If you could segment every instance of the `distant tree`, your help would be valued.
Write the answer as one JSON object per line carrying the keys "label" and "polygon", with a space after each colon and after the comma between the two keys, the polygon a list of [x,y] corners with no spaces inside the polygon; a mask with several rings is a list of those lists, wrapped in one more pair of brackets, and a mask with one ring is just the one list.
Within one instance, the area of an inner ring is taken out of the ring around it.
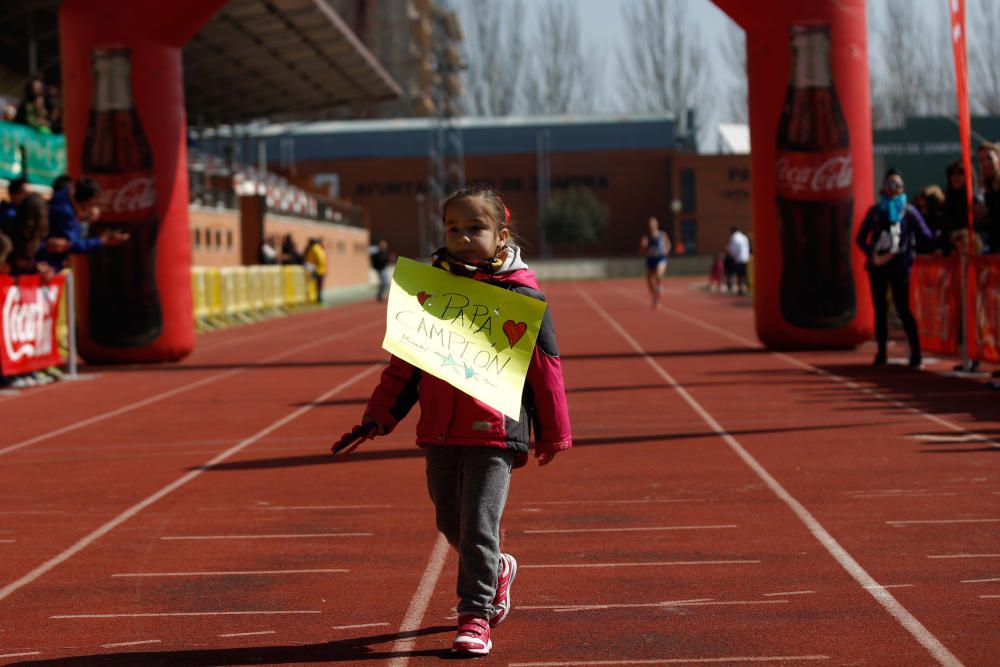
{"label": "distant tree", "polygon": [[600,64],[595,53],[581,41],[581,23],[578,4],[567,0],[548,0],[539,12],[531,55],[531,62],[526,69],[523,88],[525,108],[529,114],[554,114],[580,113],[591,111],[595,106],[595,89],[594,82],[600,79]]}
{"label": "distant tree", "polygon": [[968,44],[969,86],[970,102],[976,112],[991,115],[1000,115],[1000,39],[1000,4],[993,0],[977,0],[970,5],[967,21],[969,27]]}
{"label": "distant tree", "polygon": [[469,0],[463,7],[461,14],[468,67],[466,71],[466,113],[479,116],[507,116],[518,110],[518,92],[526,50],[524,35],[524,5],[522,0]]}
{"label": "distant tree", "polygon": [[915,11],[911,0],[886,0],[874,34],[876,41],[870,59],[870,69],[873,105],[873,122],[877,127],[901,126],[908,117],[922,115],[942,115],[954,112],[953,77],[951,73],[952,64],[947,29],[947,16],[942,16],[943,21],[925,22],[923,13]]}
{"label": "distant tree", "polygon": [[688,109],[705,110],[709,107],[705,83],[710,76],[707,48],[696,25],[689,19],[687,0],[635,0],[623,7],[623,17],[629,42],[618,51],[618,75],[621,95],[625,112],[668,112],[676,118],[682,132],[687,132],[686,113]]}
{"label": "distant tree", "polygon": [[745,31],[734,22],[728,21],[721,48],[723,62],[729,71],[732,81],[728,86],[725,97],[727,103],[722,120],[738,123],[746,123],[748,119],[748,91],[746,41]]}
{"label": "distant tree", "polygon": [[540,226],[544,231],[547,242],[552,243],[586,244],[601,241],[608,222],[608,208],[598,200],[591,190],[584,188],[571,188],[553,196],[549,203],[540,216]]}

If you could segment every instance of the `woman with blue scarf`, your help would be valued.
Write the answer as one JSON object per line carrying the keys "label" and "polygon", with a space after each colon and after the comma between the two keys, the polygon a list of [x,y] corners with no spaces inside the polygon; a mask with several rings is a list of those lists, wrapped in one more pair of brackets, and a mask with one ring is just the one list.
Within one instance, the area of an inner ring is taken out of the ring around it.
{"label": "woman with blue scarf", "polygon": [[890,168],[885,175],[878,203],[870,208],[866,215],[855,241],[868,258],[866,265],[869,275],[874,307],[878,350],[873,363],[877,367],[887,363],[888,313],[887,291],[892,290],[893,302],[904,328],[910,347],[909,366],[920,369],[922,362],[917,326],[909,305],[909,278],[915,253],[917,235],[929,241],[933,236],[916,207],[908,205],[901,173]]}

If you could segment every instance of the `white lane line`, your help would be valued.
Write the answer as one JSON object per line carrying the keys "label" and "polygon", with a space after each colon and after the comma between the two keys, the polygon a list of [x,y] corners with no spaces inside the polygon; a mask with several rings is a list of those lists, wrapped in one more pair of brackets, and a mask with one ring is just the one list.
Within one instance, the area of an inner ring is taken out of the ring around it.
{"label": "white lane line", "polygon": [[40,510],[10,510],[8,511],[0,511],[0,515],[37,515],[60,514],[65,514],[69,512],[62,510],[50,510],[46,511]]}
{"label": "white lane line", "polygon": [[893,498],[898,498],[902,499],[907,498],[939,497],[944,496],[955,496],[960,495],[956,492],[936,492],[932,493],[914,492],[875,492],[871,493],[854,493],[848,494],[853,498],[878,498],[882,499]]}
{"label": "white lane line", "polygon": [[608,528],[568,529],[548,529],[524,530],[524,534],[565,534],[588,533],[631,532],[668,531],[696,530],[719,529],[732,529],[738,526],[734,524],[732,525],[711,525],[689,526],[662,526],[642,527]]}
{"label": "white lane line", "polygon": [[48,618],[53,619],[68,619],[72,620],[87,619],[130,618],[188,617],[220,616],[255,615],[291,615],[322,614],[320,610],[254,610],[252,611],[221,611],[187,612],[136,613],[100,614],[78,614],[54,615]]}
{"label": "white lane line", "polygon": [[[232,376],[244,372],[248,368],[235,368],[216,375],[210,376],[160,393],[107,412],[99,414],[60,428],[19,442],[0,449],[0,456],[29,446],[132,411],[158,402],[176,395]],[[285,351],[255,363],[264,364],[274,362],[293,355],[299,351],[327,343],[333,340],[355,335],[360,331],[376,323],[368,323],[340,333],[330,335]]]}
{"label": "white lane line", "polygon": [[519,565],[519,569],[558,569],[581,568],[606,568],[629,567],[672,566],[688,566],[738,564],[759,564],[761,560],[705,560],[703,561],[669,561],[647,562],[623,562],[601,563],[586,563],[572,564],[568,563],[550,564],[527,564]]}
{"label": "white lane line", "polygon": [[28,656],[41,655],[41,652],[37,651],[28,652],[8,653],[0,654],[0,658],[26,657]]}
{"label": "white lane line", "polygon": [[625,660],[579,661],[547,662],[531,662],[509,663],[508,667],[579,667],[625,665],[693,664],[737,663],[780,662],[797,662],[830,660],[830,656],[822,655],[804,655],[800,656],[743,656],[675,658]]}
{"label": "white lane line", "polygon": [[988,578],[984,579],[961,580],[961,583],[989,583],[1000,582],[1000,578]]}
{"label": "white lane line", "polygon": [[0,589],[0,601],[50,571],[146,508],[195,479],[205,472],[307,412],[324,401],[382,368],[382,364],[374,364],[329,390],[304,406],[285,416],[218,455],[206,463],[191,471],[126,510],[91,532],[57,555],[38,566],[23,576]]}
{"label": "white lane line", "polygon": [[277,631],[271,630],[267,631],[259,631],[251,632],[233,633],[219,634],[218,637],[223,638],[254,636],[276,634]]}
{"label": "white lane line", "polygon": [[[877,398],[898,408],[919,416],[955,432],[968,436],[969,440],[983,443],[995,448],[1000,448],[1000,443],[984,435],[966,429],[954,423],[930,413],[925,412],[911,405],[893,398],[873,388],[863,386],[853,381],[802,361],[784,353],[767,350],[767,352],[793,366],[817,374],[862,393]],[[766,350],[758,343],[668,307],[661,307],[661,311],[705,329],[710,330],[730,339],[744,344],[755,350]],[[630,293],[629,298],[635,300],[642,300]]]}
{"label": "white lane line", "polygon": [[[833,537],[807,509],[804,505],[795,498],[682,386],[652,358],[632,336],[601,306],[588,294],[578,286],[577,291],[605,321],[621,335],[636,352],[642,355],[649,366],[666,382],[671,385],[685,401],[730,448],[794,513],[814,537],[849,574],[863,587],[941,664],[951,667],[960,667],[962,663],[922,623],[875,580]],[[783,355],[797,365],[813,368],[807,364]],[[709,325],[705,325],[733,337],[730,333]],[[685,315],[683,319],[701,322]]]}
{"label": "white lane line", "polygon": [[884,589],[901,588],[910,588],[914,587],[914,584],[888,584],[884,585],[878,585],[871,587],[867,586],[863,587],[867,589],[874,588]]}
{"label": "white lane line", "polygon": [[629,608],[649,608],[656,607],[675,606],[703,602],[710,602],[713,598],[699,598],[694,599],[667,601],[649,603],[597,604],[563,604],[541,605],[518,605],[518,610],[560,610],[583,609]]}
{"label": "white lane line", "polygon": [[515,504],[516,506],[555,505],[572,505],[595,504],[643,504],[666,503],[710,502],[716,502],[717,498],[694,498],[690,499],[629,499],[607,500],[570,500],[548,501],[523,501]]}
{"label": "white lane line", "polygon": [[163,641],[159,639],[153,639],[151,640],[143,640],[137,641],[102,644],[102,648],[112,648],[133,646],[153,644],[157,644]]}
{"label": "white lane line", "polygon": [[349,569],[295,569],[291,570],[268,570],[246,571],[207,571],[185,572],[150,572],[128,573],[115,573],[110,577],[125,578],[166,577],[224,576],[264,575],[331,573],[348,573]]}
{"label": "white lane line", "polygon": [[888,521],[884,522],[888,525],[896,526],[915,525],[930,525],[953,524],[995,523],[1000,522],[1000,518],[986,518],[982,519],[959,519],[937,520],[910,520]]}
{"label": "white lane line", "polygon": [[0,544],[9,544],[14,543],[17,541],[14,539],[0,539]]}
{"label": "white lane line", "polygon": [[927,558],[932,559],[956,559],[979,558],[1000,558],[1000,553],[988,554],[964,554],[952,554],[928,555]]}
{"label": "white lane line", "polygon": [[240,540],[263,539],[287,539],[310,538],[358,537],[368,537],[373,536],[373,533],[361,532],[355,533],[317,533],[295,534],[272,534],[220,535],[184,536],[163,536],[159,539],[169,541],[196,540]]}
{"label": "white lane line", "polygon": [[406,654],[410,652],[415,642],[415,637],[402,635],[411,635],[419,629],[433,593],[434,589],[444,567],[448,551],[448,544],[443,535],[439,534],[432,550],[426,567],[420,578],[418,587],[413,596],[397,633],[396,638],[390,649],[390,654],[399,654],[388,663],[388,667],[404,667],[408,664],[409,658]]}
{"label": "white lane line", "polygon": [[279,506],[263,505],[261,506],[233,507],[206,507],[196,509],[200,512],[219,511],[292,511],[347,510],[378,509],[391,509],[393,505],[327,505],[305,506]]}
{"label": "white lane line", "polygon": [[983,599],[1000,599],[1000,595],[980,595],[979,597]]}
{"label": "white lane line", "polygon": [[777,592],[775,593],[767,593],[761,594],[766,597],[775,596],[802,595],[815,594],[815,591],[809,590],[802,590],[800,591]]}
{"label": "white lane line", "polygon": [[350,625],[332,626],[331,629],[338,630],[359,629],[363,628],[376,627],[388,626],[390,624],[386,622],[381,622],[377,623],[358,624]]}

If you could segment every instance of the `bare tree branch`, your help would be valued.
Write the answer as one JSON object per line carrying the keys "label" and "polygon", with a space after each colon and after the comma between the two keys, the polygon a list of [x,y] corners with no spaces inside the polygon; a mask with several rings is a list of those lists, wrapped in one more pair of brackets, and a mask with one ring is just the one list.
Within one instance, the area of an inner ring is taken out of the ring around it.
{"label": "bare tree branch", "polygon": [[468,67],[466,71],[466,112],[472,115],[489,116],[503,116],[512,114],[518,107],[517,93],[522,72],[525,52],[524,35],[524,6],[522,0],[506,0],[499,2],[492,0],[471,0],[463,6],[462,19]]}
{"label": "bare tree branch", "polygon": [[726,95],[727,105],[725,112],[727,116],[726,120],[733,122],[744,123],[748,122],[748,92],[746,38],[745,31],[732,21],[728,21],[722,46],[722,61],[729,70],[733,80],[729,87]]}
{"label": "bare tree branch", "polygon": [[541,10],[536,28],[532,63],[525,72],[524,91],[525,108],[529,114],[556,114],[590,112],[595,106],[594,83],[600,79],[600,64],[594,52],[585,50],[581,37],[581,22],[577,4],[566,0],[549,0]]}
{"label": "bare tree branch", "polygon": [[976,112],[991,115],[1000,114],[1000,41],[996,38],[1000,33],[1000,5],[993,0],[977,0],[971,4],[967,25],[969,26],[968,45],[970,103]]}
{"label": "bare tree branch", "polygon": [[637,0],[624,6],[623,17],[629,41],[618,53],[620,90],[626,112],[670,112],[685,133],[689,129],[684,126],[688,109],[708,109],[705,82],[710,73],[707,52],[696,25],[688,18],[687,2],[683,0]]}

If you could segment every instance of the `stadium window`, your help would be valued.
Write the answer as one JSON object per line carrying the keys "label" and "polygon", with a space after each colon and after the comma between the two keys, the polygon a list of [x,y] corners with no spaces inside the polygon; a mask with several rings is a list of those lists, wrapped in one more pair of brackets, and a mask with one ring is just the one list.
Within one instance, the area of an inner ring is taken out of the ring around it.
{"label": "stadium window", "polygon": [[195,248],[199,249],[201,245],[201,228],[193,228],[193,243]]}
{"label": "stadium window", "polygon": [[218,249],[222,247],[222,234],[221,229],[215,229],[215,245]]}
{"label": "stadium window", "polygon": [[337,250],[338,254],[345,254],[346,250],[346,242],[340,239],[337,243]]}
{"label": "stadium window", "polygon": [[232,230],[227,230],[226,235],[226,239],[227,249],[232,249],[233,245],[233,234]]}
{"label": "stadium window", "polygon": [[687,213],[693,213],[696,209],[696,190],[695,169],[681,169],[679,175],[680,179],[680,191],[682,206],[682,212]]}

